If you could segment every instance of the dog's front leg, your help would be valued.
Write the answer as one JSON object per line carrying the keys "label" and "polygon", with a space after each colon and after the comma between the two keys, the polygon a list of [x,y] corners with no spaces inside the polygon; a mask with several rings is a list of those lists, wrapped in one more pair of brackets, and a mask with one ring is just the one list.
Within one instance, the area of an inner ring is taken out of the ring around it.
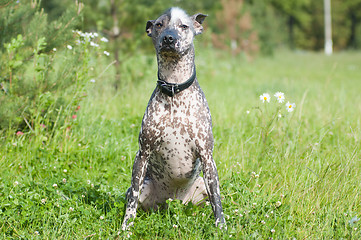
{"label": "dog's front leg", "polygon": [[122,230],[126,230],[133,224],[128,221],[136,217],[136,214],[138,203],[140,192],[141,189],[143,184],[145,173],[147,165],[148,154],[147,153],[146,155],[144,151],[139,150],[136,155],[134,162],[132,174],[131,185],[132,186],[128,189],[126,199],[127,197],[127,204],[124,218],[122,226]]}
{"label": "dog's front leg", "polygon": [[203,172],[204,180],[208,196],[211,204],[215,219],[215,224],[220,228],[227,228],[226,225],[222,208],[219,181],[218,174],[215,163],[214,163],[211,151],[208,151],[202,155],[201,156]]}

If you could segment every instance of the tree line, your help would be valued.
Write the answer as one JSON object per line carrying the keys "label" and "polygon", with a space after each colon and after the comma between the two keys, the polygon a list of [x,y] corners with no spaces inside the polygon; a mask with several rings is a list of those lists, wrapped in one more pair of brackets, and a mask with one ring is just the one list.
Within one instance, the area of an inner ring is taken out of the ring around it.
{"label": "tree line", "polygon": [[[301,0],[203,0],[196,1],[192,0],[140,0],[135,2],[131,0],[88,0],[85,7],[84,16],[84,28],[98,30],[106,33],[109,37],[122,42],[125,49],[133,50],[138,47],[135,39],[144,38],[144,25],[146,21],[157,16],[166,9],[172,6],[179,6],[185,9],[190,14],[201,11],[210,16],[206,22],[212,44],[217,47],[229,49],[233,53],[245,52],[250,53],[257,51],[267,54],[272,52],[272,49],[281,45],[294,49],[321,50],[324,46],[324,16],[323,1]],[[333,36],[333,43],[335,50],[356,49],[361,47],[361,0],[331,0]],[[59,0],[44,1],[44,8],[46,2],[54,2],[46,7],[49,11],[55,11],[59,6],[64,5],[64,1]],[[74,1],[69,0],[69,5]]]}
{"label": "tree line", "polygon": [[[235,54],[242,52],[249,54],[260,51],[266,54],[271,53],[275,47],[284,46],[294,49],[321,50],[324,45],[324,22],[323,1],[301,0],[180,0],[86,0],[49,0],[45,1],[35,0],[43,11],[47,14],[49,21],[58,21],[62,15],[76,4],[83,4],[82,20],[78,27],[80,30],[101,32],[115,43],[114,48],[128,52],[136,51],[141,43],[143,49],[151,49],[151,45],[145,41],[144,27],[146,21],[159,15],[166,9],[172,6],[178,6],[183,8],[191,14],[198,12],[203,12],[209,15],[206,24],[209,38],[215,47],[228,49]],[[361,48],[361,0],[331,0],[333,36],[333,43],[335,50],[356,49]],[[0,4],[1,11],[15,3],[27,3],[23,0],[3,0]],[[11,35],[4,27],[0,28],[1,44]],[[1,19],[5,22],[10,19]],[[119,53],[115,51],[115,56]]]}

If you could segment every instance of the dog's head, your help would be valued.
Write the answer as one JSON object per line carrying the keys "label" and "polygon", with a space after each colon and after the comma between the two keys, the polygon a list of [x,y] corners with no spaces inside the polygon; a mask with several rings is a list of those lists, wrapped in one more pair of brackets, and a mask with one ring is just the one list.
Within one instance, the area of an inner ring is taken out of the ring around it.
{"label": "dog's head", "polygon": [[189,49],[193,47],[193,40],[194,36],[202,33],[203,29],[202,24],[207,15],[199,13],[192,16],[188,16],[185,11],[179,8],[175,7],[168,10],[156,20],[151,20],[147,22],[146,27],[146,31],[148,36],[152,38],[157,54],[166,55],[183,55],[187,53]]}

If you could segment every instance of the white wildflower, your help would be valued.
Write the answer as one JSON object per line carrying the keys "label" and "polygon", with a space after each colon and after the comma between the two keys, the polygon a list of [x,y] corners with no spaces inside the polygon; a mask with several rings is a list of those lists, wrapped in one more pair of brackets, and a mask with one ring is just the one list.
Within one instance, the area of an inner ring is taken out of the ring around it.
{"label": "white wildflower", "polygon": [[67,45],[67,47],[70,51],[72,48],[72,46],[71,45]]}
{"label": "white wildflower", "polygon": [[281,103],[283,103],[285,99],[284,93],[280,92],[276,92],[274,96],[276,97],[278,102]]}
{"label": "white wildflower", "polygon": [[264,104],[265,101],[270,102],[270,95],[267,93],[262,93],[264,94],[260,95],[260,99]]}
{"label": "white wildflower", "polygon": [[109,40],[107,38],[103,37],[100,39],[100,41],[105,42],[109,42]]}
{"label": "white wildflower", "polygon": [[90,44],[90,46],[97,47],[99,47],[99,44],[95,43],[91,41]]}
{"label": "white wildflower", "polygon": [[286,104],[287,110],[288,112],[292,112],[296,106],[296,104],[294,103],[287,102]]}

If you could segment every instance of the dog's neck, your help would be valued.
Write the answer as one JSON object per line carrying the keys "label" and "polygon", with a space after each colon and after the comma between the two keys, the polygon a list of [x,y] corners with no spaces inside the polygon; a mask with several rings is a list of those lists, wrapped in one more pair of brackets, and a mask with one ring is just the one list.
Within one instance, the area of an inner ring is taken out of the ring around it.
{"label": "dog's neck", "polygon": [[166,54],[162,54],[157,55],[158,67],[158,73],[160,79],[169,83],[175,83],[179,84],[184,82],[188,80],[192,76],[194,69],[194,60],[195,56],[194,52],[194,48],[191,48],[186,54],[181,56],[177,55]]}

